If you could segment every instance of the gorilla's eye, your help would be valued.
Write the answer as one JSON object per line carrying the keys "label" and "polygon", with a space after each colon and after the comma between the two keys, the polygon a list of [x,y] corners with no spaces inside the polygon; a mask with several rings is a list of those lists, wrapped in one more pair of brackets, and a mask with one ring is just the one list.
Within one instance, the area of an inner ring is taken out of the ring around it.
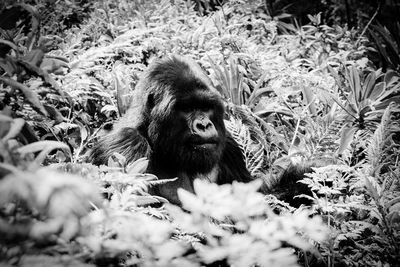
{"label": "gorilla's eye", "polygon": [[214,110],[215,107],[214,107],[213,103],[206,100],[200,99],[188,99],[177,102],[175,108],[178,111],[184,112],[186,113],[196,111],[208,112]]}
{"label": "gorilla's eye", "polygon": [[194,111],[196,108],[192,105],[189,103],[177,103],[175,107],[176,110],[181,112],[188,113]]}

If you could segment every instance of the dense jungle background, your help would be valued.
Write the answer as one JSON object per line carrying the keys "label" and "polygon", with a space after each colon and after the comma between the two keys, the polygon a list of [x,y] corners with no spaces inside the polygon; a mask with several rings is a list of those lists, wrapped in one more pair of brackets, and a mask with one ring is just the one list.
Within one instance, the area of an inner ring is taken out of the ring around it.
{"label": "dense jungle background", "polygon": [[[0,266],[400,266],[400,2],[395,0],[328,0],[324,1],[290,0],[187,0],[114,0],[82,1],[30,0],[22,1],[2,0],[0,7]],[[121,154],[110,158],[106,167],[89,164],[88,152],[99,136],[107,132],[115,120],[125,112],[138,79],[151,61],[171,53],[185,55],[194,59],[205,69],[227,103],[226,127],[241,147],[248,168],[255,179],[253,183],[218,186],[201,181],[195,181],[196,196],[185,191],[180,193],[183,208],[165,203],[164,199],[148,194],[148,189],[162,181],[145,172],[148,161],[144,158],[128,165]],[[280,177],[289,166],[314,170],[297,183]],[[289,192],[303,197],[292,199],[280,198]],[[297,206],[302,198],[308,200],[308,205]],[[308,188],[313,193],[304,197],[303,192]],[[261,194],[260,187],[271,193]]]}

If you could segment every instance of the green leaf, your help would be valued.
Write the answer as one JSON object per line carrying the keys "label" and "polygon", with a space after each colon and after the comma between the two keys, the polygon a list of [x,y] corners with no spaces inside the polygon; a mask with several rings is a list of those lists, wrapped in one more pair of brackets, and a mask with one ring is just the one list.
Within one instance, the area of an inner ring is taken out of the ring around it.
{"label": "green leaf", "polygon": [[62,122],[66,119],[64,117],[59,110],[52,105],[46,104],[43,105],[46,110],[52,119],[54,119],[57,124]]}
{"label": "green leaf", "polygon": [[3,58],[0,57],[0,68],[2,68],[10,77],[17,73],[19,71],[14,58],[7,55]]}
{"label": "green leaf", "polygon": [[13,119],[10,117],[6,115],[0,113],[0,122],[11,122]]}
{"label": "green leaf", "polygon": [[43,50],[39,49],[34,49],[30,51],[21,59],[23,60],[34,66],[35,66],[39,67],[42,62],[44,57],[44,53]]}
{"label": "green leaf", "polygon": [[127,173],[130,174],[144,173],[147,169],[149,161],[150,160],[146,160],[148,159],[144,157],[142,158],[141,158],[132,163],[127,166]]}
{"label": "green leaf", "polygon": [[23,155],[25,155],[28,153],[34,153],[40,151],[46,150],[61,149],[65,149],[69,150],[69,146],[61,142],[55,141],[45,140],[47,141],[40,141],[29,144],[24,146],[17,149],[17,152]]}
{"label": "green leaf", "polygon": [[373,91],[376,80],[376,76],[375,72],[370,72],[372,73],[369,73],[364,82],[364,94],[366,98],[370,97],[370,96]]}
{"label": "green leaf", "polygon": [[117,110],[119,115],[121,116],[126,113],[126,112],[129,108],[130,102],[131,102],[131,98],[129,95],[129,85],[128,87],[126,83],[124,83],[122,78],[117,71],[114,71],[113,74],[114,86],[117,92],[117,97],[116,95],[117,101]]}
{"label": "green leaf", "polygon": [[38,95],[31,89],[24,85],[12,79],[4,77],[0,77],[0,81],[1,81],[10,86],[20,90],[24,95],[27,101],[31,103],[33,107],[37,108],[41,113],[47,116],[48,116],[48,113],[39,99]]}
{"label": "green leaf", "polygon": [[392,83],[394,83],[398,81],[399,80],[399,76],[396,72],[392,70],[388,70],[385,74],[384,77],[384,81],[387,85],[388,87],[392,85]]}
{"label": "green leaf", "polygon": [[41,151],[37,157],[36,156],[35,161],[29,166],[39,166],[44,160],[47,155],[53,150],[57,149],[61,149],[64,151],[68,152],[68,154],[71,158],[71,152],[69,146],[61,142],[55,141],[51,141],[47,140],[45,141],[40,141],[29,144],[24,146],[17,149],[17,152],[24,156],[29,153],[33,153]]}
{"label": "green leaf", "polygon": [[369,97],[371,100],[375,100],[385,89],[386,87],[386,83],[384,82],[380,82],[376,84]]}
{"label": "green leaf", "polygon": [[374,177],[370,176],[366,176],[365,179],[365,184],[367,188],[368,193],[372,196],[374,200],[378,203],[381,196],[382,189]]}
{"label": "green leaf", "polygon": [[25,121],[21,118],[17,118],[12,120],[9,131],[7,133],[2,139],[3,143],[4,142],[15,137],[19,134],[23,127],[25,123]]}
{"label": "green leaf", "polygon": [[318,115],[317,114],[317,111],[316,106],[314,100],[315,97],[313,92],[312,91],[309,87],[302,86],[302,90],[304,95],[304,97],[307,103],[306,103],[309,109],[310,113],[314,116]]}
{"label": "green leaf", "polygon": [[20,59],[22,60],[18,60],[18,63],[25,67],[25,68],[43,78],[44,82],[45,81],[53,87],[59,94],[67,99],[69,103],[73,103],[72,99],[69,95],[68,93],[64,92],[64,91],[59,85],[47,72],[36,66],[27,61]]}
{"label": "green leaf", "polygon": [[346,127],[342,129],[341,134],[341,138],[339,147],[337,152],[339,156],[340,155],[343,154],[344,151],[349,147],[353,140],[354,135],[357,129],[354,127]]}
{"label": "green leaf", "polygon": [[17,52],[19,52],[18,46],[13,43],[13,42],[2,39],[0,39],[0,44],[3,44],[11,48]]}
{"label": "green leaf", "polygon": [[354,66],[353,65],[350,69],[349,74],[349,81],[350,87],[354,94],[354,99],[357,106],[358,106],[358,103],[362,98],[361,92],[362,93],[360,80],[359,73],[356,67]]}
{"label": "green leaf", "polygon": [[400,96],[395,96],[383,101],[379,104],[375,105],[375,107],[377,110],[380,109],[385,109],[389,104],[393,102],[393,103],[400,104]]}
{"label": "green leaf", "polygon": [[329,72],[333,77],[335,80],[337,85],[340,86],[341,84],[341,80],[339,74],[329,65],[327,65],[327,69],[328,67]]}
{"label": "green leaf", "polygon": [[69,68],[68,63],[67,63],[63,60],[56,58],[49,58],[45,57],[40,65],[40,68],[48,73],[55,73],[55,74],[59,73],[62,68]]}

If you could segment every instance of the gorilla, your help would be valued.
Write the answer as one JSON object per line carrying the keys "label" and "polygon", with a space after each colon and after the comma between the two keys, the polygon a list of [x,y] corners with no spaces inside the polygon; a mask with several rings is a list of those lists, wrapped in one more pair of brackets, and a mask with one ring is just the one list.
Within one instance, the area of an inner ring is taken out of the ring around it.
{"label": "gorilla", "polygon": [[156,61],[150,65],[139,81],[134,91],[134,97],[131,105],[125,115],[116,123],[112,132],[101,138],[94,146],[91,152],[91,161],[97,165],[106,164],[110,156],[117,152],[125,156],[128,162],[132,162],[144,156],[148,157],[149,161],[147,172],[155,175],[160,179],[177,178],[177,180],[159,186],[155,189],[157,194],[176,204],[180,204],[177,194],[177,189],[182,188],[193,193],[193,180],[198,179],[205,179],[218,184],[231,183],[232,181],[247,182],[251,181],[252,177],[247,169],[241,149],[226,129],[223,121],[225,114],[223,101],[221,95],[212,85],[211,81],[198,64],[188,58],[174,55]]}

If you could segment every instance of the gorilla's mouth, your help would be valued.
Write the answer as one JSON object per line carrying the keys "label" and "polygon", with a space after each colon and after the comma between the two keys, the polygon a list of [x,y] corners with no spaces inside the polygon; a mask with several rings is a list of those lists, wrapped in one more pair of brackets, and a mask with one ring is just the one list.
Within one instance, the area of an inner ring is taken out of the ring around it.
{"label": "gorilla's mouth", "polygon": [[217,148],[218,144],[219,143],[212,142],[207,143],[195,144],[193,145],[194,149],[202,149],[209,150]]}
{"label": "gorilla's mouth", "polygon": [[189,142],[190,145],[195,149],[207,149],[205,150],[211,149],[215,149],[217,148],[219,144],[219,140],[217,137],[213,138],[203,139],[204,138],[193,137]]}

